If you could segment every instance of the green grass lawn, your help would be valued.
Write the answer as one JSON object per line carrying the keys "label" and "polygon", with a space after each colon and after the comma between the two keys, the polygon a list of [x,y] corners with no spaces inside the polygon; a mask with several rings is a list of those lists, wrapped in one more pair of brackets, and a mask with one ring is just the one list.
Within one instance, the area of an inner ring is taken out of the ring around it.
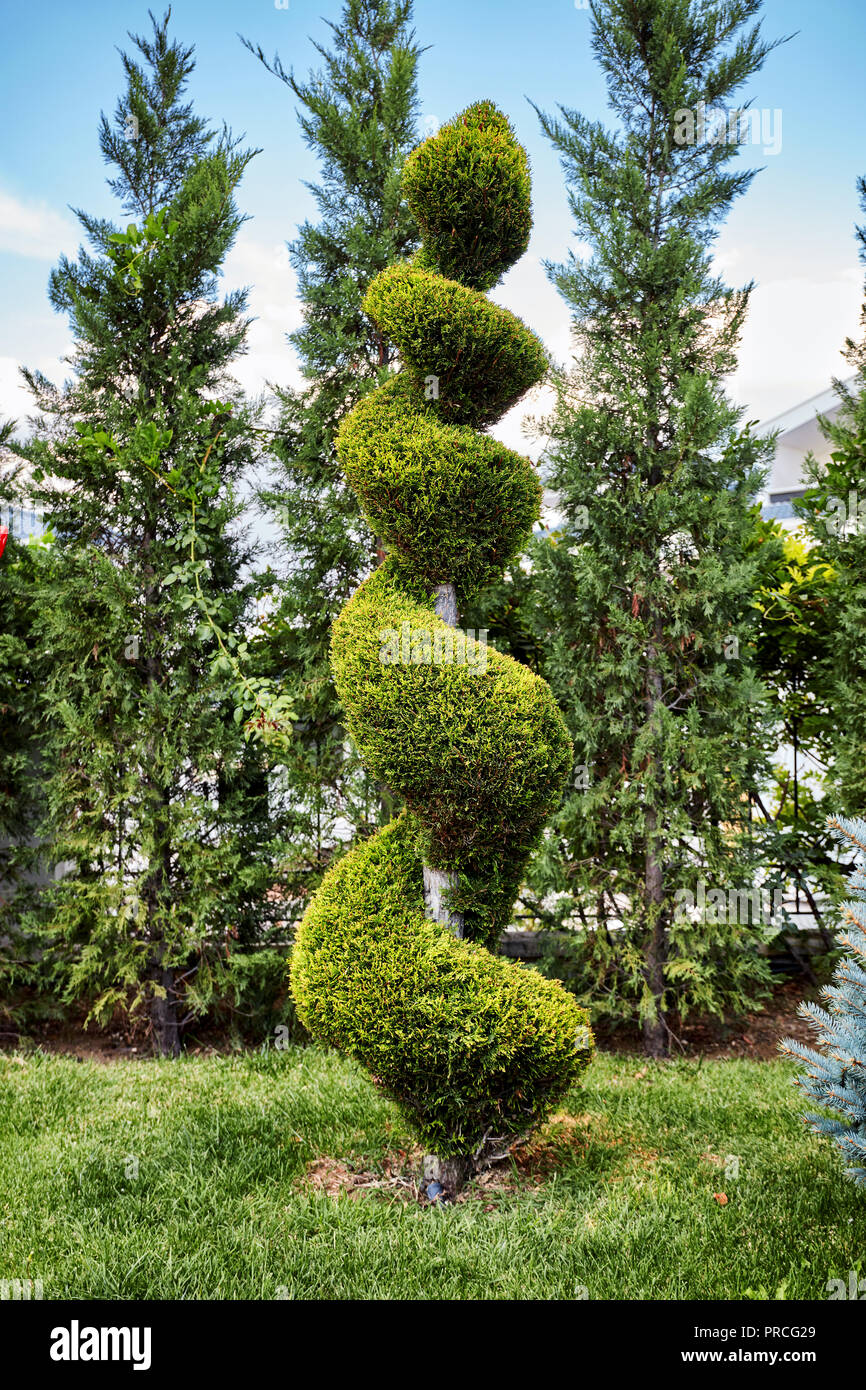
{"label": "green grass lawn", "polygon": [[[844,1179],[835,1148],[805,1130],[789,1064],[741,1061],[646,1063],[639,1058],[601,1055],[522,1163],[505,1172],[499,1185],[450,1208],[424,1207],[386,1188],[334,1198],[304,1182],[307,1165],[327,1156],[374,1171],[412,1141],[399,1116],[354,1065],[315,1047],[258,1055],[99,1064],[37,1053],[0,1056],[0,1278],[42,1279],[45,1298],[248,1298],[573,1299],[582,1285],[593,1299],[827,1298],[826,1281],[866,1265],[866,1194]],[[722,1165],[729,1154],[739,1157],[739,1179],[727,1180]]]}

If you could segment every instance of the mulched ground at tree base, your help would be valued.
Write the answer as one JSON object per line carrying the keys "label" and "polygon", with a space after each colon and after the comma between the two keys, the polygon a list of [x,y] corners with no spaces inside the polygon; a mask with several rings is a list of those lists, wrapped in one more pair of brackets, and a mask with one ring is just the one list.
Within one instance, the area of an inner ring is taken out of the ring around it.
{"label": "mulched ground at tree base", "polygon": [[[820,990],[807,984],[802,978],[794,978],[775,988],[764,1008],[722,1021],[696,1015],[685,1020],[671,1019],[670,1026],[678,1042],[671,1042],[671,1056],[766,1060],[778,1057],[778,1044],[781,1037],[789,1036],[813,1046],[815,1042],[814,1030],[797,1012],[801,1001],[819,998]],[[594,1028],[599,1049],[615,1053],[641,1053],[644,1046],[637,1026],[607,1030],[603,1023],[595,1023]]]}
{"label": "mulched ground at tree base", "polygon": [[[614,1131],[604,1117],[591,1113],[574,1115],[563,1111],[555,1113],[537,1133],[516,1145],[510,1155],[472,1178],[454,1200],[455,1205],[471,1204],[487,1212],[495,1212],[499,1200],[541,1187],[569,1161],[578,1157],[590,1144],[620,1151],[616,1156],[625,1162],[628,1171],[651,1168],[658,1158],[658,1153],[638,1146],[631,1136]],[[334,1199],[376,1198],[431,1207],[439,1203],[427,1199],[423,1168],[424,1150],[419,1146],[387,1153],[383,1163],[373,1168],[364,1167],[363,1161],[342,1160],[324,1156],[311,1161],[296,1185],[298,1192],[321,1193]],[[708,1165],[716,1162],[716,1155],[704,1155]]]}
{"label": "mulched ground at tree base", "polygon": [[[695,1016],[683,1022],[672,1019],[672,1030],[682,1045],[672,1044],[671,1055],[689,1057],[770,1059],[778,1056],[778,1039],[790,1035],[803,1042],[815,1043],[811,1028],[796,1012],[801,1000],[817,997],[819,991],[798,977],[776,987],[765,1009],[722,1021]],[[23,1035],[8,1027],[0,1033],[0,1048],[13,1049],[23,1044],[99,1062],[150,1057],[153,1051],[144,1029],[131,1030],[120,1022],[101,1030],[83,1027],[84,1009],[79,1017],[66,1021],[35,1024]],[[626,1026],[609,1031],[602,1022],[594,1026],[600,1050],[627,1054],[643,1052],[639,1028]],[[185,1050],[193,1055],[227,1054],[239,1049],[224,1034],[201,1027],[186,1039]]]}

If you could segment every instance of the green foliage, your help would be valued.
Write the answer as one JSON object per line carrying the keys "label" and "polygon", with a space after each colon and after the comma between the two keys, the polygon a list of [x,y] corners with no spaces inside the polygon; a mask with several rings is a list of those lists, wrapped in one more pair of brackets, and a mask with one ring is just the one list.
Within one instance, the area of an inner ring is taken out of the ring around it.
{"label": "green foliage", "polygon": [[536,617],[538,598],[535,576],[528,560],[510,566],[501,577],[467,602],[463,612],[463,620],[469,628],[485,627],[488,632],[488,641],[494,647],[511,655],[522,664],[539,674],[543,673],[545,635]]}
{"label": "green foliage", "polygon": [[777,859],[779,872],[789,891],[801,895],[823,927],[819,898],[838,896],[842,884],[833,839],[828,830],[823,795],[831,787],[836,725],[831,655],[836,642],[837,575],[818,544],[802,529],[794,533],[756,517],[754,545],[759,567],[753,603],[759,616],[754,636],[755,666],[769,694],[779,741],[793,751],[792,765],[774,766],[772,784],[751,794],[766,826],[779,833],[765,837],[766,853]]}
{"label": "green foliage", "polygon": [[[833,382],[842,405],[834,418],[820,421],[830,448],[826,461],[809,455],[803,469],[809,488],[797,504],[811,544],[835,573],[832,628],[825,633],[821,652],[815,656],[816,677],[827,692],[833,723],[832,760],[827,779],[833,803],[849,816],[860,816],[866,806],[866,594],[866,300],[860,313],[863,333],[859,341],[846,340],[844,356],[853,371],[853,380]],[[866,225],[856,231],[861,263],[866,264]],[[866,210],[866,177],[857,181],[862,209]]]}
{"label": "green foliage", "polygon": [[433,583],[454,581],[462,601],[494,577],[522,545],[538,513],[541,490],[532,462],[471,427],[442,424],[434,405],[428,405],[407,374],[400,374],[370,395],[343,421],[336,442],[346,476],[361,500],[370,524],[413,570]]}
{"label": "green foliage", "polygon": [[[528,223],[529,195],[525,159],[503,118],[484,102],[460,116],[411,157],[407,196],[425,232],[425,257],[443,257],[427,203],[446,180],[453,206],[485,211],[455,234],[447,279],[415,264],[384,273],[371,285],[366,301],[399,345],[408,345],[406,370],[365,398],[341,426],[337,454],[373,522],[395,551],[361,587],[334,625],[333,654],[337,687],[366,763],[408,806],[404,815],[331,868],[301,922],[292,960],[292,990],[305,1026],[368,1065],[440,1157],[488,1154],[537,1122],[585,1066],[593,1045],[586,1015],[559,985],[488,953],[504,925],[529,852],[561,788],[571,756],[568,736],[548,686],[532,673],[443,622],[434,611],[435,584],[453,582],[460,598],[497,573],[525,541],[538,512],[539,488],[529,462],[471,429],[489,418],[493,400],[510,401],[516,382],[543,375],[545,358],[521,324],[461,287],[493,282],[519,251],[512,227]],[[479,358],[495,359],[496,316],[500,322],[503,377],[483,382],[474,361],[454,377],[462,424],[444,423],[442,402],[425,390],[418,371],[440,362],[437,345],[468,341],[473,325],[482,326]],[[448,907],[464,916],[464,939],[424,916],[423,864],[451,873]]]}
{"label": "green foliage", "polygon": [[810,1113],[806,1118],[817,1133],[831,1136],[852,1166],[846,1170],[855,1181],[866,1187],[866,876],[863,871],[866,860],[866,821],[831,818],[830,823],[842,844],[856,855],[857,872],[849,885],[854,897],[843,905],[842,956],[831,986],[822,992],[827,1008],[806,1002],[799,1012],[815,1026],[819,1050],[809,1048],[788,1037],[780,1045],[784,1052],[806,1065],[806,1072],[796,1079],[809,1097],[835,1116]]}
{"label": "green foliage", "polygon": [[547,361],[541,342],[516,317],[461,284],[411,266],[397,265],[378,277],[365,297],[364,307],[385,334],[396,343],[416,389],[420,389],[443,421],[456,424],[472,423],[477,429],[496,420],[546,373]]}
{"label": "green foliage", "polygon": [[[86,998],[99,1020],[122,1008],[147,1017],[158,1050],[173,1054],[196,1009],[190,982],[234,939],[266,941],[279,909],[270,889],[278,879],[279,838],[268,807],[266,753],[233,716],[235,668],[257,590],[247,575],[254,554],[237,532],[239,484],[256,462],[257,405],[247,403],[228,374],[247,333],[244,293],[218,295],[220,267],[243,221],[233,195],[251,157],[226,132],[215,136],[181,99],[192,65],[191,51],[168,39],[167,16],[124,62],[129,87],[111,122],[103,118],[99,134],[103,156],[116,175],[109,183],[131,221],[123,233],[109,221],[79,214],[89,245],[73,263],[64,257],[50,279],[51,302],[70,319],[75,377],[59,389],[35,371],[26,374],[42,418],[34,439],[18,450],[32,468],[34,494],[52,521],[56,540],[39,559],[32,590],[44,804],[38,838],[51,845],[50,881],[25,912],[12,905],[18,929],[37,944],[52,985],[68,1000]],[[137,116],[137,136],[128,136],[129,114]],[[249,718],[262,713],[251,690]],[[37,842],[29,849],[37,868],[42,851]]]}
{"label": "green foliage", "polygon": [[476,103],[440,129],[435,140],[422,143],[407,160],[402,189],[421,229],[424,244],[414,263],[479,291],[488,291],[527,249],[532,222],[530,173],[526,153],[515,139],[509,121],[487,100]]}
{"label": "green foliage", "polygon": [[141,229],[134,223],[130,223],[125,231],[112,234],[107,240],[113,249],[109,253],[117,266],[130,294],[144,291],[143,268],[140,264],[171,237],[175,237],[181,225],[177,219],[165,224],[165,207],[155,212],[148,212]]}
{"label": "green foliage", "polygon": [[757,633],[756,660],[762,678],[778,702],[778,717],[786,742],[794,742],[795,730],[805,745],[815,750],[815,756],[827,759],[832,745],[833,732],[824,665],[828,643],[834,630],[835,572],[820,549],[809,545],[809,538],[803,531],[787,532],[779,523],[756,518],[755,546],[762,552],[754,602],[761,619]]}
{"label": "green foliage", "polygon": [[313,1034],[361,1060],[406,1112],[424,1143],[443,1157],[474,1152],[485,1134],[507,1139],[527,1131],[568,1088],[589,1055],[590,1031],[566,991],[527,968],[490,953],[480,944],[459,940],[424,916],[421,868],[410,819],[403,816],[348,856],[329,873],[304,919],[301,948],[296,948],[291,984],[300,1014]]}
{"label": "green foliage", "polygon": [[287,947],[233,944],[224,952],[204,962],[188,991],[188,1002],[205,1027],[215,1027],[237,1047],[249,1045],[261,1046],[263,1039],[300,1042],[306,1038],[305,1031],[298,1023],[293,1002],[287,990]]}
{"label": "green foliage", "polygon": [[[41,721],[40,683],[43,673],[38,658],[37,613],[34,607],[34,582],[42,542],[23,544],[9,535],[0,560],[0,788],[0,901],[7,907],[0,920],[0,1025],[19,1026],[32,1009],[33,991],[41,983],[31,945],[19,929],[19,915],[40,885],[39,867],[33,865],[33,845],[45,808],[38,734]],[[3,503],[18,501],[14,479],[3,476]],[[51,1007],[46,989],[40,1001],[40,1008]]]}
{"label": "green foliage", "polygon": [[[280,683],[294,711],[293,737],[280,748],[282,807],[290,829],[291,847],[286,863],[288,915],[298,915],[331,859],[345,846],[340,824],[363,836],[390,818],[392,797],[367,774],[346,735],[344,717],[329,667],[332,623],[356,587],[377,563],[378,542],[363,520],[358,500],[341,475],[333,442],[340,421],[365,394],[377,386],[393,355],[389,341],[361,309],[366,288],[384,268],[415,250],[418,230],[399,189],[403,159],[416,141],[418,45],[413,32],[411,0],[346,0],[337,21],[329,25],[331,43],[315,46],[323,67],[304,81],[276,59],[266,64],[296,99],[303,138],[320,163],[321,176],[312,189],[318,217],[303,224],[288,250],[304,312],[302,325],[288,337],[306,378],[302,389],[279,391],[279,417],[271,448],[278,466],[261,496],[279,531],[282,564],[269,581],[273,599],[259,639],[251,644],[245,667],[248,676]],[[264,63],[262,51],[249,45]]]}
{"label": "green foliage", "polygon": [[0,561],[0,609],[4,617],[0,634],[0,880],[7,888],[10,863],[10,837],[31,825],[36,809],[34,798],[38,798],[38,778],[33,777],[32,760],[36,753],[34,738],[39,720],[38,686],[34,674],[35,661],[34,614],[32,608],[32,588],[38,545],[22,545],[10,535]]}
{"label": "green foliage", "polygon": [[767,932],[762,921],[708,921],[676,912],[687,894],[762,885],[760,836],[750,817],[750,796],[765,775],[765,748],[772,745],[770,714],[750,649],[756,614],[750,605],[757,567],[752,545],[752,504],[772,447],[745,425],[724,392],[748,303],[749,287],[732,291],[713,272],[711,247],[723,217],[754,175],[729,168],[736,145],[676,143],[676,113],[704,101],[722,105],[758,70],[771,47],[750,24],[759,6],[752,0],[698,6],[663,0],[648,5],[602,0],[592,10],[593,48],[605,75],[615,132],[569,108],[540,119],[566,174],[576,234],[592,251],[547,269],[568,306],[580,351],[558,379],[544,479],[556,494],[562,524],[532,547],[536,589],[529,621],[575,745],[573,782],[532,874],[539,910],[574,928],[581,962],[579,993],[612,1018],[639,1018],[649,1052],[660,1056],[669,1046],[668,1012],[739,1007],[767,974],[754,948]]}
{"label": "green foliage", "polygon": [[[452,629],[431,613],[426,589],[389,560],[360,588],[336,623],[334,638],[334,667],[338,687],[350,715],[349,728],[373,773],[400,795],[424,824],[418,846],[424,861],[462,874],[460,898],[466,905],[467,933],[493,949],[508,918],[526,859],[556,801],[570,762],[570,746],[562,720],[545,682],[511,659]],[[389,661],[384,634],[395,633],[403,640],[404,623],[409,651]]]}

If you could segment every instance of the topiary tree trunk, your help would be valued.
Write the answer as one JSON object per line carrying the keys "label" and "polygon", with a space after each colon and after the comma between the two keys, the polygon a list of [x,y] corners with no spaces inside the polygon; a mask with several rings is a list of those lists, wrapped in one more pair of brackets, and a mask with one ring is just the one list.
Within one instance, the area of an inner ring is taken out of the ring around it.
{"label": "topiary tree trunk", "polygon": [[832,1136],[848,1160],[857,1163],[845,1171],[859,1184],[866,1186],[866,873],[866,821],[831,817],[829,823],[846,849],[857,854],[858,871],[852,881],[853,899],[843,905],[844,929],[840,938],[845,953],[835,972],[833,984],[822,993],[828,1008],[809,1002],[802,1005],[799,1012],[815,1025],[820,1052],[787,1037],[780,1042],[781,1051],[805,1064],[807,1071],[795,1080],[816,1103],[836,1113],[836,1118],[810,1113],[804,1117],[816,1132]]}
{"label": "topiary tree trunk", "polygon": [[389,548],[388,558],[355,594],[334,625],[333,656],[336,686],[367,767],[406,802],[403,814],[332,867],[303,918],[293,955],[292,988],[299,1014],[311,1033],[360,1060],[404,1110],[431,1151],[426,1170],[451,1194],[474,1168],[504,1151],[562,1095],[589,1060],[593,1041],[585,1013],[558,983],[494,954],[528,857],[571,769],[571,744],[548,685],[526,668],[456,628],[458,612],[478,589],[496,579],[526,541],[539,511],[540,488],[531,462],[479,431],[500,417],[546,371],[545,353],[534,334],[484,295],[526,248],[531,223],[529,165],[506,120],[488,101],[474,105],[413,152],[404,169],[403,191],[422,231],[423,245],[412,261],[387,268],[370,286],[363,305],[386,337],[398,345],[404,368],[361,402],[342,424],[337,438],[338,457],[371,525]]}

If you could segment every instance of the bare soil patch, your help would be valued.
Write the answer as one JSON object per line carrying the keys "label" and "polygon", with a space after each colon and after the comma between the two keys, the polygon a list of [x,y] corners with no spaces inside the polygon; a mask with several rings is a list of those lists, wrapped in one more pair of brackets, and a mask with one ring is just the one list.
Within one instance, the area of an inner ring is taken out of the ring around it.
{"label": "bare soil patch", "polygon": [[[673,1024],[673,1031],[680,1043],[672,1045],[672,1056],[703,1057],[715,1059],[734,1059],[771,1060],[779,1057],[778,1046],[780,1039],[787,1036],[814,1046],[814,1032],[797,1011],[804,1000],[817,998],[820,991],[799,977],[776,987],[764,1008],[722,1020],[697,1016]],[[640,1053],[644,1049],[638,1028],[620,1028],[611,1032],[601,1026],[595,1028],[598,1045],[604,1051],[619,1053]]]}
{"label": "bare soil patch", "polygon": [[[671,1048],[674,1056],[766,1060],[778,1057],[778,1041],[786,1035],[803,1042],[815,1042],[809,1025],[797,1015],[798,1006],[804,999],[817,998],[819,991],[798,977],[776,987],[765,1008],[723,1020],[697,1017],[672,1024],[679,1043]],[[9,1027],[0,1034],[0,1047],[8,1049],[26,1046],[99,1063],[152,1057],[153,1053],[146,1027],[132,1028],[120,1022],[103,1029],[83,1027],[83,1015],[67,1021],[34,1023],[22,1034]],[[600,1023],[595,1030],[599,1047],[606,1052],[637,1054],[644,1049],[637,1027],[609,1029]],[[185,1050],[193,1055],[228,1054],[239,1049],[237,1042],[219,1032],[202,1028],[187,1038]]]}

